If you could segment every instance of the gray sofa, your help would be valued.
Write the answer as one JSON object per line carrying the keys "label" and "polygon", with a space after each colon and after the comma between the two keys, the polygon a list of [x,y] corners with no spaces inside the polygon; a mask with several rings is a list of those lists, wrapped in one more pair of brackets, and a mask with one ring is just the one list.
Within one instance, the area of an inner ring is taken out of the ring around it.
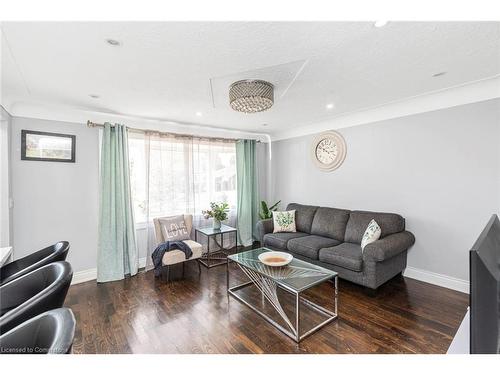
{"label": "gray sofa", "polygon": [[[296,210],[296,224],[297,232],[291,233],[273,233],[273,219],[260,220],[257,225],[261,246],[276,250],[290,252],[297,258],[331,269],[337,272],[341,278],[374,289],[378,287],[401,272],[406,268],[407,250],[414,244],[415,238],[412,233],[405,231],[405,219],[398,214],[361,211],[353,211],[342,209],[303,205],[292,203],[287,206],[287,210]],[[362,252],[360,244],[364,233],[369,223],[374,218],[381,228],[382,233],[380,239],[367,245]]]}

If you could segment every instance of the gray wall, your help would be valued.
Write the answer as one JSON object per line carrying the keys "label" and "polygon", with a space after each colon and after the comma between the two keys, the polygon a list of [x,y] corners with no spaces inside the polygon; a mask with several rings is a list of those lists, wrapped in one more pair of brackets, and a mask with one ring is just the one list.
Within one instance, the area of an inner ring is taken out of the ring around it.
{"label": "gray wall", "polygon": [[[18,258],[59,240],[68,240],[72,245],[67,259],[72,265],[75,272],[96,267],[98,211],[98,131],[79,124],[13,117],[12,122],[12,184],[14,204],[13,217],[14,257]],[[72,134],[76,135],[76,163],[21,161],[21,129],[23,129]]]}
{"label": "gray wall", "polygon": [[1,134],[0,139],[0,205],[0,247],[10,246],[12,244],[13,234],[12,217],[13,219],[13,210],[10,206],[10,197],[12,196],[11,175],[11,160],[10,156],[11,150],[11,136],[12,118],[8,112],[0,105],[0,130]]}
{"label": "gray wall", "polygon": [[[42,247],[60,240],[67,240],[72,244],[68,258],[75,272],[96,268],[98,227],[99,173],[99,131],[82,124],[12,117],[12,182],[14,203],[13,216],[13,235],[14,255],[16,259],[26,255]],[[45,131],[76,135],[76,163],[21,161],[20,138],[22,129]],[[267,167],[268,161],[267,144],[258,144],[257,157],[259,165],[259,179],[262,183],[260,193],[265,197],[267,190]],[[147,231],[144,226],[137,228],[137,239],[140,259],[146,257],[147,249]]]}
{"label": "gray wall", "polygon": [[257,168],[258,190],[259,198],[262,200],[268,200],[269,196],[269,175],[270,171],[269,166],[269,143],[259,142],[256,146],[256,160]]}
{"label": "gray wall", "polygon": [[283,200],[282,207],[291,202],[356,209],[397,212],[407,219],[407,228],[416,235],[416,243],[409,253],[408,266],[464,280],[468,280],[468,251],[492,213],[499,213],[500,204],[500,99],[487,101],[338,130],[347,140],[347,156],[343,165],[336,171],[327,173],[319,171],[311,162],[310,147],[313,135],[273,142],[272,154],[273,198]]}
{"label": "gray wall", "polygon": [[[326,173],[318,171],[311,162],[309,152],[312,135],[272,143],[272,165],[270,170],[258,169],[261,183],[270,172],[271,180],[271,193],[263,185],[261,193],[271,201],[283,199],[282,207],[292,201],[338,207],[398,212],[407,218],[408,228],[416,234],[417,242],[409,253],[409,266],[467,280],[467,252],[491,213],[498,212],[500,205],[500,100],[495,100],[339,130],[346,139],[348,151],[345,163],[336,172]],[[70,240],[72,248],[68,259],[76,271],[96,268],[98,204],[98,131],[79,124],[20,118],[12,118],[12,185],[14,202],[13,215],[13,242],[16,259],[60,239]],[[20,129],[26,129],[75,134],[77,138],[76,163],[20,161]],[[261,153],[258,160],[265,165],[266,153]],[[140,243],[142,233],[137,234]]]}

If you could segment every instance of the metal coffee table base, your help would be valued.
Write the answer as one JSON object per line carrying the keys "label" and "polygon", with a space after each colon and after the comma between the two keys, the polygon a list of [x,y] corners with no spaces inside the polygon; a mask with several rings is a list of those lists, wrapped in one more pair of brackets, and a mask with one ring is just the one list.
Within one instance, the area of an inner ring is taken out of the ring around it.
{"label": "metal coffee table base", "polygon": [[[296,292],[281,285],[277,285],[273,280],[239,265],[248,277],[252,280],[229,288],[229,260],[227,263],[227,290],[230,295],[251,309],[286,335],[298,343],[305,338],[337,318],[338,288],[338,276],[334,276],[334,311],[331,311],[301,296],[301,292]],[[238,289],[239,290],[252,285],[255,285],[262,293],[265,298],[279,314],[287,324],[288,328],[278,323],[271,317],[235,293]],[[303,334],[300,333],[300,302],[304,303],[314,310],[326,316],[326,319]],[[277,292],[278,287],[287,292],[295,296],[295,322],[292,323],[283,309],[278,299]]]}

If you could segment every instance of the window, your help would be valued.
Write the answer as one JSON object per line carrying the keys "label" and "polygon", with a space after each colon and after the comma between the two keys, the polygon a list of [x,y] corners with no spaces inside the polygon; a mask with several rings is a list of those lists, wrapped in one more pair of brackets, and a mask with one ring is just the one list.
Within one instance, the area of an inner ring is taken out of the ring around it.
{"label": "window", "polygon": [[228,202],[234,214],[236,207],[236,152],[235,143],[217,141],[199,140],[188,138],[177,138],[156,134],[129,133],[129,153],[132,196],[136,223],[142,223],[151,222],[151,218],[186,213],[201,215],[202,210],[207,209],[212,201],[223,201]]}

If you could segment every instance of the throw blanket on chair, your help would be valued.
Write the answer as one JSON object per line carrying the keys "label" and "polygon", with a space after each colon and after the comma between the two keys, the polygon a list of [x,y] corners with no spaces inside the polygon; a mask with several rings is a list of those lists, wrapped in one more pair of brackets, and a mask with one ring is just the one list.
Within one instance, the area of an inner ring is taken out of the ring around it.
{"label": "throw blanket on chair", "polygon": [[192,251],[190,247],[186,243],[182,241],[166,241],[157,246],[151,255],[154,267],[154,272],[155,276],[160,276],[161,274],[162,263],[162,259],[165,253],[166,252],[174,250],[179,250],[185,253],[186,260],[192,256]]}

